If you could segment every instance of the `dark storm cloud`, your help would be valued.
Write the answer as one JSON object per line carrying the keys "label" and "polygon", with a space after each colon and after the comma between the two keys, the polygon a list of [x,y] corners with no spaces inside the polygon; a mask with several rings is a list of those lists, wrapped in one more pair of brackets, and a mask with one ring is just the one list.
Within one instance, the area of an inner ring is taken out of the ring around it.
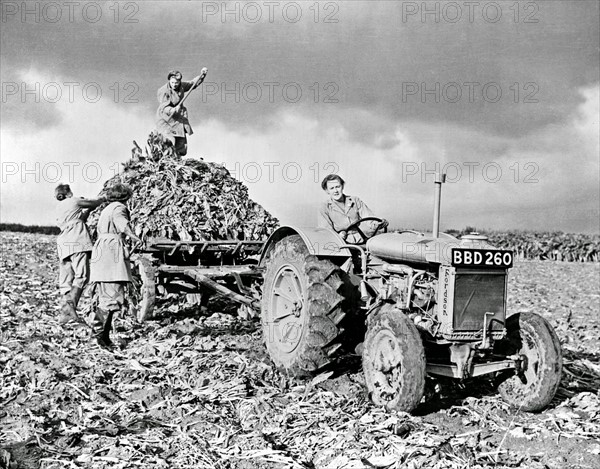
{"label": "dark storm cloud", "polygon": [[[17,73],[32,66],[82,83],[99,82],[104,90],[116,82],[120,84],[134,82],[139,88],[136,97],[149,114],[155,111],[155,90],[164,82],[167,69],[179,68],[190,79],[204,66],[210,67],[204,93],[189,97],[193,121],[216,118],[234,127],[266,130],[281,109],[336,118],[347,128],[350,138],[381,148],[391,148],[397,143],[392,130],[397,123],[418,121],[433,123],[447,122],[497,135],[522,136],[548,124],[566,121],[582,99],[577,89],[598,81],[598,3],[594,1],[566,2],[537,2],[537,11],[521,10],[518,22],[507,2],[500,2],[502,18],[490,23],[492,13],[474,9],[472,22],[462,1],[462,19],[455,23],[446,21],[450,14],[440,16],[407,14],[422,2],[339,2],[334,23],[315,22],[306,3],[302,19],[295,24],[284,20],[279,12],[269,24],[264,10],[260,23],[235,22],[235,16],[207,15],[207,6],[220,6],[222,2],[191,2],[187,3],[141,2],[134,18],[140,22],[125,25],[123,10],[117,23],[105,3],[102,18],[94,23],[80,19],[76,10],[73,21],[31,23],[8,17],[2,25],[2,55],[5,80],[16,80]],[[27,117],[21,112],[3,118],[3,123],[19,125]],[[441,8],[441,2],[428,2],[429,9]],[[52,124],[55,120],[39,118],[40,124]],[[229,2],[232,10],[241,2]],[[299,90],[303,97],[294,103]],[[501,92],[498,102],[491,102]]]}

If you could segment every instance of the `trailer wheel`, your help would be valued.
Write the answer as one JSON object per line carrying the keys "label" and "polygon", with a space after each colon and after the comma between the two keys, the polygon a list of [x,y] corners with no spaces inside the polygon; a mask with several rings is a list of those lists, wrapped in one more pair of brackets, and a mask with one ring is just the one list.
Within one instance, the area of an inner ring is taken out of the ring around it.
{"label": "trailer wheel", "polygon": [[520,355],[522,359],[520,366],[516,374],[503,374],[500,378],[504,379],[499,386],[499,391],[504,400],[513,406],[525,411],[534,412],[544,409],[552,400],[558,388],[562,373],[562,354],[559,339],[552,326],[542,316],[532,313],[519,313],[509,317],[506,322],[507,337],[496,344],[496,350],[500,353],[506,355]]}
{"label": "trailer wheel", "polygon": [[132,271],[133,281],[130,286],[129,295],[130,306],[138,322],[141,323],[152,317],[156,296],[156,270],[152,262],[152,256],[140,255],[132,259]]}
{"label": "trailer wheel", "polygon": [[263,335],[269,355],[277,367],[294,376],[304,376],[321,368],[329,363],[341,346],[339,340],[343,330],[339,326],[345,315],[342,309],[343,296],[338,292],[343,284],[338,273],[338,268],[332,263],[310,255],[300,236],[294,235],[277,242],[267,261],[261,308],[261,320]]}
{"label": "trailer wheel", "polygon": [[419,333],[415,325],[404,313],[390,305],[384,305],[375,315],[370,318],[363,348],[363,371],[371,400],[377,405],[382,405],[388,410],[392,410],[409,412],[415,409],[420,402],[425,390],[426,366],[424,347]]}

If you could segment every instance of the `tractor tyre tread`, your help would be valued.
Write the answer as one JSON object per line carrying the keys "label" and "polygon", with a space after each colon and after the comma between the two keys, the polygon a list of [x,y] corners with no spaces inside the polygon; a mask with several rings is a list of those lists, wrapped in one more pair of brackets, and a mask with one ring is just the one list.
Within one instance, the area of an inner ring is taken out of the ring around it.
{"label": "tractor tyre tread", "polygon": [[270,327],[265,322],[266,318],[265,311],[269,306],[268,291],[274,280],[274,266],[281,262],[282,258],[297,264],[305,277],[306,285],[306,304],[303,310],[309,314],[308,323],[304,335],[291,360],[282,360],[275,345],[267,343],[267,348],[275,364],[289,375],[301,377],[307,376],[329,364],[336,357],[343,330],[340,325],[344,316],[342,309],[343,297],[338,292],[342,284],[337,267],[328,260],[321,260],[314,256],[310,255],[300,235],[292,235],[277,243],[266,262],[267,268],[263,290],[262,313],[263,329]]}

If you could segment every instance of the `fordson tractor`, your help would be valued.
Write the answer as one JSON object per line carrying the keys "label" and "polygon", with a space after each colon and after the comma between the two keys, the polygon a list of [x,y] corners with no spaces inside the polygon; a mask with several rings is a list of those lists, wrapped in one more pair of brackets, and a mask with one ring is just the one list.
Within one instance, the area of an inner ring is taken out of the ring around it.
{"label": "fordson tractor", "polygon": [[[362,364],[368,391],[373,402],[391,409],[411,412],[423,398],[427,374],[459,379],[495,374],[500,382],[499,392],[507,402],[525,411],[539,411],[550,403],[558,387],[561,376],[562,358],[559,340],[551,325],[540,315],[528,311],[507,316],[507,294],[508,272],[513,263],[513,252],[496,248],[489,244],[486,237],[475,234],[463,236],[459,239],[439,232],[441,186],[444,176],[437,176],[433,230],[431,234],[412,231],[374,234],[364,245],[349,245],[330,230],[281,227],[269,239],[263,249],[261,263],[266,266],[262,291],[261,316],[266,347],[276,366],[295,374],[315,371],[326,365],[343,345],[346,327],[346,340],[362,341],[356,349],[362,352]],[[362,223],[381,219],[369,218],[361,220],[349,228],[361,232]],[[365,323],[367,334],[360,335],[360,325]]]}
{"label": "fordson tractor", "polygon": [[[353,350],[362,355],[362,365],[369,394],[373,402],[390,410],[412,411],[422,400],[427,375],[461,379],[494,374],[502,397],[512,405],[526,411],[539,411],[548,405],[556,393],[562,373],[562,357],[558,337],[549,323],[540,315],[530,312],[507,314],[508,272],[513,263],[513,252],[492,246],[485,237],[474,233],[458,238],[439,232],[441,187],[444,177],[438,176],[435,183],[433,229],[430,234],[411,231],[374,233],[363,245],[346,244],[334,231],[316,228],[279,227],[266,242],[238,241],[155,242],[136,261],[140,279],[137,309],[138,319],[142,320],[151,314],[156,294],[176,291],[206,297],[211,291],[227,296],[249,311],[259,312],[267,351],[277,367],[292,375],[306,375],[321,370],[344,351]],[[347,228],[362,233],[364,223],[382,220],[370,216]]]}

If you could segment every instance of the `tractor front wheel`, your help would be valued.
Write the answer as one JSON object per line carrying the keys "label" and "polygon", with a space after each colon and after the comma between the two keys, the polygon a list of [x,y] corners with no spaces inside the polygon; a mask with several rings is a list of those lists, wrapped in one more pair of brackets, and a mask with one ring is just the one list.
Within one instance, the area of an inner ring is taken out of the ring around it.
{"label": "tractor front wheel", "polygon": [[558,388],[562,372],[562,354],[558,336],[550,324],[542,316],[532,313],[518,313],[507,318],[506,324],[507,332],[507,337],[496,345],[496,350],[500,353],[506,355],[516,355],[520,356],[519,366],[515,374],[502,376],[503,380],[499,386],[499,391],[504,400],[513,406],[525,411],[534,412],[544,409],[552,400]]}
{"label": "tractor front wheel", "polygon": [[420,335],[414,323],[401,311],[396,309],[391,305],[384,305],[375,315],[369,319],[367,332],[363,348],[363,370],[370,397],[375,404],[384,406],[388,410],[411,412],[419,404],[424,393],[426,372],[426,363],[424,349]]}
{"label": "tractor front wheel", "polygon": [[340,337],[343,331],[339,326],[345,315],[342,309],[342,296],[339,292],[343,284],[338,273],[339,268],[327,260],[320,260],[310,254],[300,236],[294,235],[283,239],[277,243],[268,260],[263,288],[263,295],[261,309],[261,323],[268,353],[277,367],[294,376],[304,376],[321,368],[329,363],[341,346]]}

